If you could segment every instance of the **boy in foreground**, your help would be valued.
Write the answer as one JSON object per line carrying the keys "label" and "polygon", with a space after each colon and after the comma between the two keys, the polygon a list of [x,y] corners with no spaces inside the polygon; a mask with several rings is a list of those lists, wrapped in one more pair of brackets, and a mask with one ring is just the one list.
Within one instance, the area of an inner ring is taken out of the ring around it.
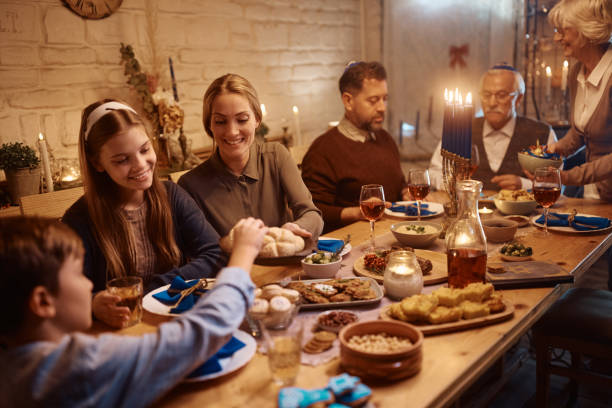
{"label": "boy in foreground", "polygon": [[0,399],[7,406],[57,406],[136,407],[149,405],[209,358],[229,340],[242,321],[253,300],[254,287],[248,272],[259,251],[266,229],[261,221],[250,218],[241,220],[237,226],[237,239],[227,267],[218,274],[215,287],[202,297],[191,310],[172,321],[161,325],[156,333],[135,337],[106,334],[96,337],[74,332],[86,330],[91,324],[91,306],[92,284],[82,273],[83,249],[80,239],[70,228],[53,219],[23,217],[0,218]]}

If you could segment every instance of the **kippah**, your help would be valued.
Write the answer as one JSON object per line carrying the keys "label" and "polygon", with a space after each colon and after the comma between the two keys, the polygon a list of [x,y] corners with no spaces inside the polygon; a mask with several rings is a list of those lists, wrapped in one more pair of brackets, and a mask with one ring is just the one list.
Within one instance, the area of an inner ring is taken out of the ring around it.
{"label": "kippah", "polygon": [[350,61],[347,65],[344,71],[345,72],[354,66],[359,64],[363,62],[361,61]]}
{"label": "kippah", "polygon": [[493,69],[499,69],[511,71],[516,72],[518,71],[512,66],[504,62],[497,64],[490,68]]}

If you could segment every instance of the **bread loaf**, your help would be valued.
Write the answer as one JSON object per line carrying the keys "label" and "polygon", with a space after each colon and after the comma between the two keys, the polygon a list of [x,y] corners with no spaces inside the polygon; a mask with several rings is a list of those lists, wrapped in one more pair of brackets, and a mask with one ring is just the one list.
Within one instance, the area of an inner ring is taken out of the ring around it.
{"label": "bread loaf", "polygon": [[[267,258],[291,256],[303,250],[305,245],[303,238],[297,236],[287,229],[276,227],[270,227],[264,238],[262,247],[260,251],[259,256],[263,258]],[[220,240],[220,245],[223,250],[228,253],[232,252],[234,241],[234,227],[228,234]]]}

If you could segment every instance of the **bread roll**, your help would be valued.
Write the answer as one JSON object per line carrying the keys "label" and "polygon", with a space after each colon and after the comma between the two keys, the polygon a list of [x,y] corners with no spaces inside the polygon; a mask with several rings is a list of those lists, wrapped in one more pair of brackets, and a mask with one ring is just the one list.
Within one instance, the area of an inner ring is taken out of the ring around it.
{"label": "bread roll", "polygon": [[[272,226],[264,237],[259,256],[263,258],[269,258],[291,256],[303,250],[305,245],[303,238],[297,236],[287,229]],[[234,243],[234,228],[232,228],[228,234],[220,239],[219,246],[227,253],[231,253]]]}

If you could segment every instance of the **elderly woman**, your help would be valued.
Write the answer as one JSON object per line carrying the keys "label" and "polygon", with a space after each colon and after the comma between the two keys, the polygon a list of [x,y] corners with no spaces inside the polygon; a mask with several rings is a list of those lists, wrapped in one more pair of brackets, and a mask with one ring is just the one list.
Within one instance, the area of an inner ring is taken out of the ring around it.
{"label": "elderly woman", "polygon": [[569,76],[569,84],[571,100],[571,128],[564,138],[549,146],[549,151],[558,153],[564,156],[570,155],[584,145],[586,150],[587,163],[560,173],[563,184],[572,185],[585,185],[585,197],[598,198],[612,202],[612,104],[611,100],[612,70],[612,50],[610,46],[612,31],[612,2],[608,0],[562,0],[551,9],[548,17],[549,21],[555,28],[555,41],[562,45],[565,56],[577,59],[578,63],[573,66]]}
{"label": "elderly woman", "polygon": [[213,138],[213,143],[216,147],[211,158],[180,178],[179,183],[192,196],[203,211],[208,220],[221,236],[227,235],[236,222],[247,215],[262,219],[267,226],[280,226],[302,237],[316,239],[322,231],[323,223],[319,210],[314,206],[311,195],[302,180],[298,168],[286,148],[278,143],[255,143],[255,130],[261,122],[262,114],[256,91],[245,78],[234,74],[227,74],[214,80],[205,93],[203,105],[203,124],[208,135]]}

